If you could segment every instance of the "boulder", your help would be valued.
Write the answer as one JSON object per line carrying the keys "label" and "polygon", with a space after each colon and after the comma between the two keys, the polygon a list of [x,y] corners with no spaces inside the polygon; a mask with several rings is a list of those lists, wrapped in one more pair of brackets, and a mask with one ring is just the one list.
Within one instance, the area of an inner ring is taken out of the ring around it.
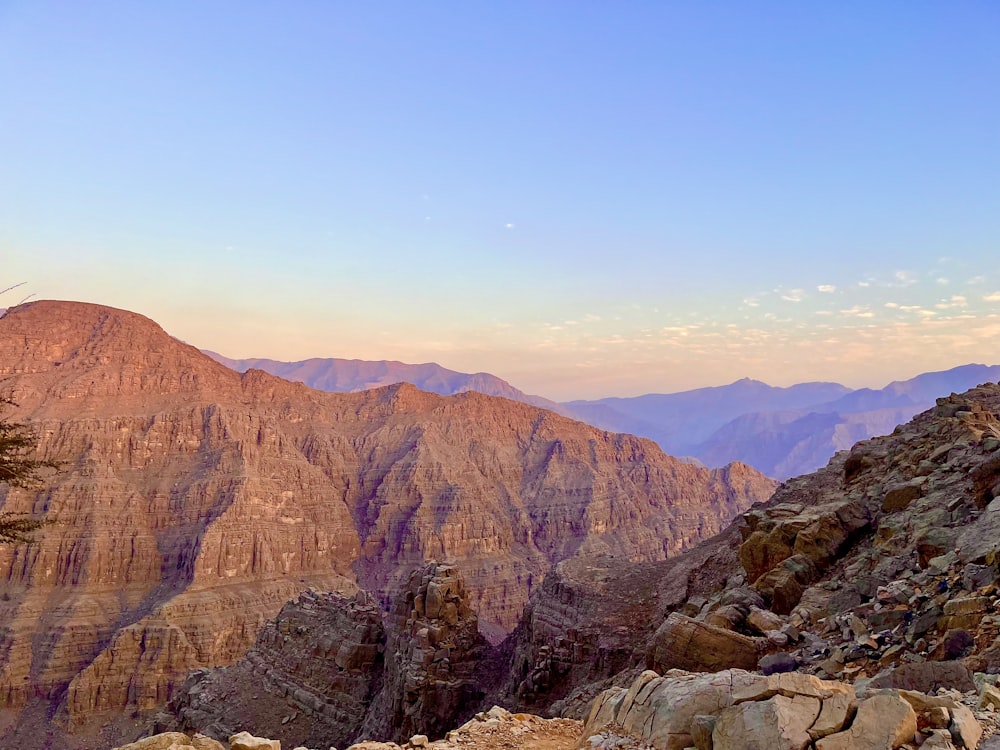
{"label": "boulder", "polygon": [[892,688],[930,694],[937,692],[941,688],[952,689],[965,692],[975,689],[972,674],[964,664],[958,661],[927,661],[923,662],[903,664],[876,675],[869,684],[871,689]]}
{"label": "boulder", "polygon": [[280,741],[267,739],[253,736],[249,733],[244,731],[229,737],[230,750],[281,750]]}
{"label": "boulder", "polygon": [[776,695],[763,701],[741,703],[724,709],[719,716],[712,733],[713,750],[805,750],[811,741],[808,730],[820,714],[821,702],[816,698],[798,695],[790,698],[782,695]]}
{"label": "boulder", "polygon": [[917,731],[917,717],[911,705],[897,694],[888,692],[874,695],[860,703],[854,720],[849,729],[819,739],[815,744],[816,750],[892,750],[899,747],[905,743],[912,742]]}
{"label": "boulder", "polygon": [[[713,673],[687,673],[676,671],[662,677],[651,671],[643,672],[628,689],[614,688],[605,691],[594,700],[584,730],[583,737],[599,733],[604,727],[615,725],[659,750],[682,750],[693,745],[696,732],[693,728],[696,716],[716,716],[725,708],[734,704],[734,692],[745,689],[764,678],[743,670],[734,669]],[[706,719],[699,719],[702,730]]]}
{"label": "boulder", "polygon": [[709,672],[732,668],[748,670],[756,669],[759,659],[767,647],[766,639],[749,637],[726,629],[713,626],[673,612],[653,635],[647,652],[646,665],[648,669],[664,672],[670,669],[681,669],[690,671]]}
{"label": "boulder", "polygon": [[810,737],[815,741],[832,734],[842,731],[853,718],[856,708],[855,696],[848,692],[842,692],[823,699],[822,706],[819,716],[809,730]]}
{"label": "boulder", "polygon": [[189,735],[178,732],[166,732],[149,737],[115,748],[115,750],[188,750],[193,748],[192,739]]}

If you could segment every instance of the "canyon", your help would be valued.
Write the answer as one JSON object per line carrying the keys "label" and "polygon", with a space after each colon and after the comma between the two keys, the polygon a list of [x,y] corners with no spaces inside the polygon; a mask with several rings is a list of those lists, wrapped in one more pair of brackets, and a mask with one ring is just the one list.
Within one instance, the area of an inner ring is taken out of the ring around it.
{"label": "canyon", "polygon": [[[668,560],[637,563],[612,555],[579,556],[560,561],[533,593],[517,628],[497,647],[458,634],[470,625],[457,570],[431,566],[415,576],[383,624],[405,637],[364,652],[384,656],[345,665],[336,675],[380,692],[367,709],[385,716],[387,705],[408,705],[407,721],[356,730],[357,749],[491,747],[486,738],[466,736],[472,729],[508,730],[503,747],[530,746],[538,718],[488,705],[586,723],[576,730],[576,747],[722,750],[730,748],[813,750],[922,748],[984,750],[1000,745],[1000,387],[990,383],[945,398],[888,436],[860,442],[819,471],[782,484],[770,499],[749,509],[719,534]],[[312,747],[356,731],[344,723],[309,734],[352,699],[333,680],[306,691],[315,656],[332,633],[360,632],[340,624],[334,630],[301,626],[321,602],[311,593],[290,604],[265,632],[285,632],[284,640],[264,639],[235,671],[212,670],[194,675],[159,719],[139,733],[207,731],[220,741],[238,727]],[[341,618],[358,606],[328,597],[323,600]],[[343,636],[347,654],[356,653],[355,639]]]}
{"label": "canyon", "polygon": [[650,440],[606,432],[527,404],[470,392],[446,398],[403,384],[350,394],[322,393],[253,369],[240,375],[170,336],[154,323],[134,313],[84,303],[32,302],[12,308],[0,321],[0,379],[18,406],[11,416],[38,429],[39,456],[62,465],[38,491],[0,488],[2,509],[50,520],[36,544],[0,547],[0,697],[4,738],[23,747],[102,747],[101,727],[115,721],[125,724],[165,705],[193,670],[235,664],[286,602],[311,589],[349,597],[365,590],[379,610],[390,611],[395,597],[406,590],[412,574],[431,560],[447,561],[460,576],[479,631],[494,645],[515,629],[531,594],[559,562],[598,555],[638,564],[667,560],[720,531],[733,517],[770,496],[775,482],[741,463],[710,471],[667,456]]}

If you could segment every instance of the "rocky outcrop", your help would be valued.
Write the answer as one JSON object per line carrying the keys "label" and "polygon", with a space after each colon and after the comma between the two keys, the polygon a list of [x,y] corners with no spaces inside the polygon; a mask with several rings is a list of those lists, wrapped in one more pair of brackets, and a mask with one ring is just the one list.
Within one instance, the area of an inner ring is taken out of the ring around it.
{"label": "rocky outcrop", "polygon": [[389,617],[389,640],[383,691],[367,714],[363,729],[365,736],[401,739],[417,734],[437,737],[475,713],[490,687],[500,676],[490,669],[491,646],[479,632],[477,617],[470,607],[463,580],[452,565],[433,563],[411,574],[407,587],[398,598]]}
{"label": "rocky outcrop", "polygon": [[256,642],[244,658],[227,667],[196,671],[177,690],[170,705],[170,714],[158,717],[157,724],[195,729],[221,740],[241,730],[272,737],[279,727],[285,744],[343,746],[357,738],[369,707],[382,688],[386,637],[379,608],[363,592],[350,599],[335,594],[307,591],[285,606],[274,620],[268,622],[261,630]]}
{"label": "rocky outcrop", "polygon": [[977,749],[984,732],[968,707],[955,697],[930,696],[910,691],[883,690],[857,696],[854,686],[800,674],[784,674],[765,677],[740,670],[727,670],[715,673],[670,672],[662,676],[648,670],[627,686],[608,689],[595,700],[583,732],[591,748],[620,746],[632,741],[661,750],[681,750],[692,747],[713,750],[889,750],[922,746]]}
{"label": "rocky outcrop", "polygon": [[0,701],[15,710],[40,695],[62,706],[74,727],[126,705],[144,710],[166,699],[191,669],[233,663],[253,644],[259,629],[288,600],[310,587],[351,594],[360,586],[386,603],[405,586],[408,573],[429,559],[450,559],[462,573],[482,630],[496,641],[514,627],[530,593],[554,563],[579,554],[608,553],[637,562],[663,560],[722,528],[729,518],[770,494],[773,483],[744,466],[712,472],[666,457],[649,441],[600,431],[527,405],[470,393],[444,399],[403,385],[355,394],[324,394],[251,370],[241,376],[170,337],[149,320],[120,310],[76,303],[37,302],[12,308],[0,321],[0,376],[20,409],[14,416],[34,423],[40,434],[40,457],[62,461],[64,469],[40,492],[0,488],[1,508],[54,520],[37,545],[0,548],[0,575],[5,595],[0,602]]}
{"label": "rocky outcrop", "polygon": [[474,715],[503,678],[505,665],[501,654],[482,636],[461,575],[452,564],[430,563],[414,571],[388,613],[382,613],[363,592],[349,600],[335,594],[307,592],[285,606],[279,615],[262,629],[255,646],[233,666],[195,672],[176,693],[167,712],[161,712],[148,730],[176,729],[200,731],[219,740],[231,735],[239,728],[267,736],[280,736],[285,743],[345,746],[364,737],[401,741],[417,733],[435,738]]}

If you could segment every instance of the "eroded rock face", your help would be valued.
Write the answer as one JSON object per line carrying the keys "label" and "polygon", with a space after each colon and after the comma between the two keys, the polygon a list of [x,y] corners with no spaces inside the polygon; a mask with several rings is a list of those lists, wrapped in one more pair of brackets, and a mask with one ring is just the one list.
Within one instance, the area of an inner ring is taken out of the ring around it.
{"label": "eroded rock face", "polygon": [[389,617],[389,636],[383,692],[367,715],[363,730],[366,736],[405,739],[417,733],[437,737],[474,715],[490,687],[501,675],[491,674],[489,659],[492,648],[479,631],[477,617],[470,607],[463,580],[453,565],[431,563],[411,574],[407,587],[399,596]]}
{"label": "eroded rock face", "polygon": [[262,628],[255,644],[236,664],[211,670],[198,670],[177,689],[170,706],[170,715],[161,717],[158,722],[198,730],[221,740],[241,730],[273,737],[280,727],[282,739],[289,745],[347,745],[358,736],[368,708],[382,687],[386,638],[380,608],[362,592],[351,599],[332,593],[308,591],[284,606],[278,616]]}
{"label": "eroded rock face", "polygon": [[710,472],[666,457],[651,442],[597,430],[533,407],[471,393],[445,399],[402,385],[356,394],[324,394],[253,371],[239,375],[167,335],[146,318],[110,308],[73,303],[37,302],[12,308],[0,321],[0,377],[20,408],[14,416],[38,425],[41,456],[62,461],[65,468],[40,493],[0,489],[2,509],[44,515],[55,522],[36,545],[0,548],[0,575],[6,595],[0,605],[0,701],[15,709],[39,694],[64,704],[73,725],[126,705],[143,709],[162,703],[190,669],[232,663],[252,645],[260,627],[288,600],[309,587],[351,594],[359,584],[386,602],[405,585],[408,572],[430,559],[451,559],[463,574],[482,629],[497,641],[514,626],[531,591],[553,564],[572,555],[605,552],[636,561],[665,559],[720,529],[730,517],[769,495],[774,484],[745,466]]}

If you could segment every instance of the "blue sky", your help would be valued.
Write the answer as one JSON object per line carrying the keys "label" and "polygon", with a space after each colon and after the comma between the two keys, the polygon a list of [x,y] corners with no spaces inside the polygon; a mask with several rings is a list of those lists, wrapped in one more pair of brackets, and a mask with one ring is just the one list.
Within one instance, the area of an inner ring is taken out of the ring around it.
{"label": "blue sky", "polygon": [[0,2],[0,252],[5,278],[42,298],[80,299],[141,311],[184,340],[232,356],[389,358],[499,374],[523,389],[559,399],[660,392],[755,377],[778,385],[817,378],[868,386],[972,361],[1000,361],[1000,6],[990,2],[772,3],[624,2],[620,3],[64,2]]}

